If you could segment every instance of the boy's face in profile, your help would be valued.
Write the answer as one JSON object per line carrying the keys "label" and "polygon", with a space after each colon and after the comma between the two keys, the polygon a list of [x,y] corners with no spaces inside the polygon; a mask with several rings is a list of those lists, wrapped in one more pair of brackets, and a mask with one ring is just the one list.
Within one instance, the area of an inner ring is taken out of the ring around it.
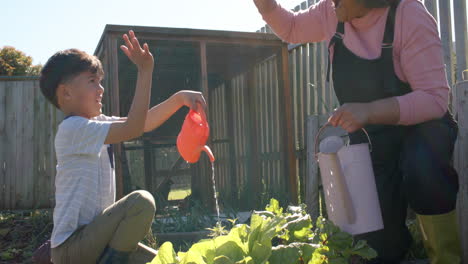
{"label": "boy's face in profile", "polygon": [[105,89],[101,86],[102,76],[89,72],[82,72],[64,84],[64,91],[58,95],[62,94],[62,101],[65,107],[71,114],[91,118],[100,115],[102,112],[102,97]]}

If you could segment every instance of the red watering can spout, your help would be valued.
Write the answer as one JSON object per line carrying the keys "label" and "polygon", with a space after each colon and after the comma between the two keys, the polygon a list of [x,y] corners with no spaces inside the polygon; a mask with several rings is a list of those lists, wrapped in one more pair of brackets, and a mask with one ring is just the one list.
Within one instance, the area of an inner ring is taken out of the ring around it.
{"label": "red watering can spout", "polygon": [[203,151],[205,151],[209,158],[211,163],[213,163],[215,160],[215,158],[210,148],[206,145],[202,147]]}
{"label": "red watering can spout", "polygon": [[202,109],[198,112],[193,110],[190,110],[186,117],[181,130],[178,136],[177,141],[177,147],[180,154],[187,162],[192,163],[196,163],[199,159],[201,151],[205,151],[209,157],[211,162],[214,162],[215,159],[209,147],[205,145],[207,140],[209,136],[209,126],[205,114]]}

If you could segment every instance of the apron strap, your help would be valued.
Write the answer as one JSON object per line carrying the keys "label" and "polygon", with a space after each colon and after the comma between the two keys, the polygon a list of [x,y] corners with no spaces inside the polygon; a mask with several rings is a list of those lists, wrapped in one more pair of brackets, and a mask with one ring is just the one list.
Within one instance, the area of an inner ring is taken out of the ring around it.
{"label": "apron strap", "polygon": [[330,49],[336,42],[341,41],[343,40],[344,34],[344,22],[338,22],[336,32],[330,41],[328,47],[328,57],[327,70],[327,74],[326,81],[328,82],[330,81],[331,61],[330,57],[331,57]]}
{"label": "apron strap", "polygon": [[394,68],[393,51],[394,33],[396,10],[401,0],[397,0],[392,3],[389,10],[386,22],[385,31],[381,51],[382,67],[384,78],[384,86],[383,88],[388,95],[389,96],[397,96],[411,91],[410,88],[402,90],[397,76]]}
{"label": "apron strap", "polygon": [[[393,55],[394,28],[395,24],[396,10],[401,0],[395,0],[391,5],[388,14],[385,27],[384,38],[383,38],[381,51],[382,67],[384,78],[384,86],[383,88],[389,96],[395,96],[410,92],[412,90],[409,86],[404,89],[404,92],[400,87],[400,83],[395,73],[394,66]],[[333,45],[340,41],[342,42],[344,37],[344,22],[338,22],[336,32],[330,41],[328,48],[329,54],[328,54],[327,77],[326,81],[330,82],[331,63],[331,59],[330,50]]]}

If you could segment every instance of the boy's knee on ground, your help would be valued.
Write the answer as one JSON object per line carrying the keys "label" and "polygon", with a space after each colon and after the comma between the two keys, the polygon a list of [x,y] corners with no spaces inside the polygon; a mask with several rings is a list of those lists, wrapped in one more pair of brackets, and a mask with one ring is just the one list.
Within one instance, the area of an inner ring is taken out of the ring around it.
{"label": "boy's knee on ground", "polygon": [[153,214],[156,210],[156,207],[155,200],[151,193],[147,191],[143,190],[139,190],[131,193],[129,198],[135,199],[134,207],[135,206],[144,210],[148,210],[153,212]]}

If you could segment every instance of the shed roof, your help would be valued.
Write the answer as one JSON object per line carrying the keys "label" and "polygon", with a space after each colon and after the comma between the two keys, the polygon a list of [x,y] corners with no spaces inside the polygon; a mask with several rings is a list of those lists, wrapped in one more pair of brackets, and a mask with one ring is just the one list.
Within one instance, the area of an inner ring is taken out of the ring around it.
{"label": "shed roof", "polygon": [[271,45],[281,45],[282,41],[274,34],[249,32],[228,31],[200,29],[180,28],[154,27],[123,25],[117,25],[107,24],[102,34],[95,51],[96,56],[103,43],[105,35],[112,34],[120,35],[132,30],[138,34],[151,35],[159,35],[165,39],[178,38],[184,38],[188,40],[204,40],[213,41],[227,39],[235,40],[240,43],[244,42],[246,43],[254,41],[258,41],[258,44]]}

